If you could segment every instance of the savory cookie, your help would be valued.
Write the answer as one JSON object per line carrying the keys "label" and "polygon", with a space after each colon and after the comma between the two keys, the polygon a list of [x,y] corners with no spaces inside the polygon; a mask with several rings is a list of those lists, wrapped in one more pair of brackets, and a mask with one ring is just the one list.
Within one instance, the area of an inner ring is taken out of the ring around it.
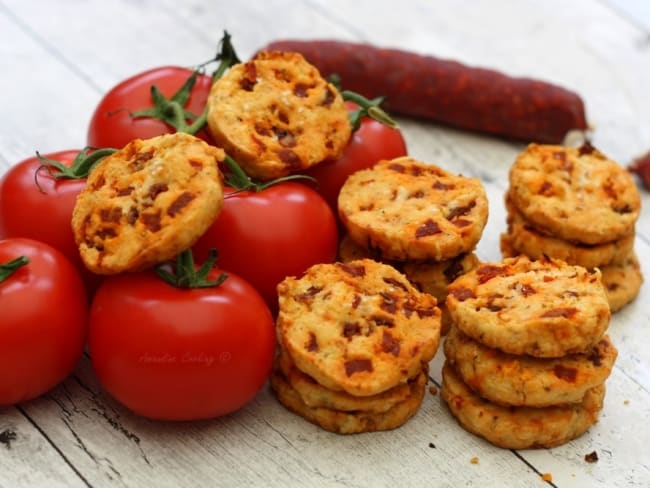
{"label": "savory cookie", "polygon": [[340,94],[336,88],[321,77],[320,73],[298,53],[263,51],[250,61],[234,66],[221,78],[214,83],[208,99],[208,127],[216,143],[225,149],[244,169],[249,176],[266,180],[284,176],[290,173],[303,170],[325,160],[337,158],[349,141],[351,130],[347,110]]}
{"label": "savory cookie", "polygon": [[329,389],[319,384],[311,377],[297,369],[287,354],[280,349],[280,353],[276,359],[276,369],[280,370],[284,378],[299,395],[301,400],[310,408],[325,408],[342,411],[359,411],[377,413],[385,412],[397,404],[407,399],[411,393],[411,383],[428,370],[426,366],[415,378],[409,379],[408,383],[402,383],[388,390],[372,396],[355,396],[343,391],[337,391]]}
{"label": "savory cookie", "polygon": [[473,250],[480,239],[488,217],[488,204],[484,188],[478,179],[451,174],[436,166],[420,162],[408,157],[380,161],[372,168],[359,171],[349,176],[339,193],[338,206],[341,219],[351,238],[363,248],[377,250],[383,258],[402,261],[417,260],[443,261]]}
{"label": "savory cookie", "polygon": [[[347,262],[359,259],[365,259],[363,258],[372,259],[378,261],[385,262],[382,258],[380,251],[375,249],[366,249],[351,239],[349,235],[346,232],[341,238],[339,243],[338,258],[342,262]],[[391,265],[395,265],[392,262]]]}
{"label": "savory cookie", "polygon": [[469,252],[444,261],[436,262],[407,262],[402,266],[402,270],[411,283],[412,283],[421,291],[431,294],[441,303],[445,301],[448,291],[448,286],[459,277],[478,267],[480,262],[475,253]]}
{"label": "savory cookie", "polygon": [[509,449],[548,448],[558,446],[578,437],[596,423],[603,406],[605,391],[604,383],[586,391],[581,403],[576,403],[538,408],[534,407],[508,407],[496,404],[483,399],[471,391],[462,381],[450,365],[445,363],[442,370],[442,379],[441,396],[460,425],[468,431],[484,438],[496,446]]}
{"label": "savory cookie", "polygon": [[446,303],[455,324],[466,334],[489,347],[496,348],[512,354],[527,354],[538,357],[558,357],[587,350],[598,342],[608,327],[611,314],[599,269],[589,270],[582,267],[569,265],[563,261],[551,259],[532,261],[524,255],[494,263],[483,263],[476,269],[460,277],[450,285]]}
{"label": "savory cookie", "polygon": [[457,327],[453,327],[444,342],[444,350],[446,358],[466,385],[481,397],[498,404],[535,407],[543,407],[568,403],[578,403],[582,401],[586,391],[603,383],[608,378],[617,356],[617,351],[608,336],[604,336],[598,343],[584,353],[568,355],[560,358],[537,358],[526,355],[512,355],[487,347],[463,334]]}
{"label": "savory cookie", "polygon": [[643,282],[643,278],[638,259],[635,253],[631,252],[623,263],[610,265],[600,268],[602,275],[602,280],[611,311],[616,312],[635,299],[639,292]]}
{"label": "savory cookie", "polygon": [[409,394],[405,400],[397,403],[387,410],[379,413],[364,411],[351,412],[319,407],[311,407],[305,404],[297,390],[295,390],[279,371],[275,370],[271,375],[270,384],[278,399],[286,408],[328,431],[341,434],[348,434],[388,430],[399,427],[405,423],[418,411],[423,399],[428,378],[426,373],[422,372],[417,375],[414,381],[409,383]]}
{"label": "savory cookie", "polygon": [[301,278],[288,277],[278,285],[279,307],[277,322],[278,340],[299,369],[327,388],[361,396],[375,395],[407,381],[421,371],[423,366],[433,358],[440,341],[440,313],[435,298],[414,288],[405,277],[391,266],[366,259],[344,263],[318,264],[309,268]]}
{"label": "savory cookie", "polygon": [[510,198],[506,197],[506,206],[508,210],[508,239],[514,253],[526,255],[533,259],[541,259],[545,257],[560,259],[570,264],[579,265],[587,268],[591,268],[624,262],[633,249],[635,236],[634,231],[614,241],[592,245],[566,241],[566,240],[543,234],[533,227],[510,202]]}
{"label": "savory cookie", "polygon": [[438,262],[410,262],[404,263],[401,269],[409,281],[417,287],[420,291],[431,294],[437,299],[438,305],[441,310],[441,335],[447,334],[453,322],[445,304],[448,287],[452,282],[460,276],[476,268],[480,262],[475,253],[469,252],[447,260]]}
{"label": "savory cookie", "polygon": [[120,150],[102,160],[89,175],[86,188],[79,194],[73,211],[72,228],[83,262],[92,272],[105,275],[138,270],[172,258],[192,245],[215,220],[223,204],[223,184],[218,165],[224,158],[224,152],[191,135],[176,133],[143,140],[133,140]]}
{"label": "savory cookie", "polygon": [[560,146],[532,144],[518,156],[509,173],[510,188],[509,193],[515,206],[534,227],[544,233],[569,241],[590,244],[599,244],[618,240],[633,233],[635,224],[640,212],[640,196],[632,175],[622,167],[605,156],[586,142],[581,148],[573,148]]}

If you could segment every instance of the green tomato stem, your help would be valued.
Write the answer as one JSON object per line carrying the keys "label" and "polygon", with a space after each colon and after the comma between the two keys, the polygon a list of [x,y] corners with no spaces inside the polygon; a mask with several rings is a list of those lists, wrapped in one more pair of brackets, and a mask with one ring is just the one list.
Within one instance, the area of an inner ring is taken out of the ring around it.
{"label": "green tomato stem", "polygon": [[298,174],[290,175],[263,182],[257,181],[250,178],[232,157],[226,155],[225,162],[230,170],[226,177],[226,184],[231,187],[239,191],[244,191],[259,192],[277,184],[288,181],[297,180],[308,180],[317,183],[317,180],[311,176]]}
{"label": "green tomato stem", "polygon": [[191,249],[187,249],[177,256],[175,266],[171,266],[167,263],[156,266],[155,270],[159,277],[172,286],[183,289],[209,288],[221,285],[228,277],[227,273],[222,273],[214,280],[208,280],[208,275],[215,264],[217,259],[217,253],[216,249],[211,249],[208,257],[204,263],[197,269],[195,265],[193,255]]}
{"label": "green tomato stem", "polygon": [[42,170],[46,170],[54,179],[86,179],[90,172],[101,160],[117,151],[116,149],[110,148],[105,148],[92,151],[92,148],[86,147],[77,155],[69,167],[57,161],[43,157],[37,150],[36,155],[41,164],[37,169],[35,173],[35,179],[36,185],[40,188],[38,181],[38,173]]}
{"label": "green tomato stem", "polygon": [[28,264],[30,260],[25,256],[21,256],[5,263],[0,264],[0,283],[4,282],[8,278],[20,268]]}

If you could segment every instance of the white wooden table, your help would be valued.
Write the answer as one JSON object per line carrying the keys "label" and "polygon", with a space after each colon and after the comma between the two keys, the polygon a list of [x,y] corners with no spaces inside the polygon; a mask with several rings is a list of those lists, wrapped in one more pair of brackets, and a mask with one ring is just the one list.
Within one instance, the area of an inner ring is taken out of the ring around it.
{"label": "white wooden table", "polygon": [[[273,39],[331,37],[398,47],[504,71],[509,74],[541,78],[577,90],[585,100],[596,146],[623,165],[650,148],[650,27],[648,2],[602,1],[393,1],[200,1],[0,0],[0,173],[37,150],[44,152],[84,146],[88,120],[103,93],[122,79],[148,68],[170,64],[192,65],[212,56],[224,28],[230,32],[242,59]],[[609,333],[620,351],[599,423],[581,438],[552,450],[513,451],[496,448],[459,428],[438,396],[427,394],[419,413],[402,428],[387,432],[348,436],[333,435],[284,410],[265,387],[248,407],[228,417],[197,423],[158,423],[139,418],[115,403],[99,388],[86,356],[72,377],[42,398],[0,410],[0,432],[15,433],[15,439],[0,443],[0,486],[384,486],[543,486],[542,473],[552,474],[551,486],[570,487],[650,486],[650,303],[647,283],[635,302],[613,317]],[[411,155],[455,171],[482,178],[491,202],[490,220],[477,250],[482,260],[500,259],[498,239],[506,224],[502,199],[509,167],[524,145],[400,118]],[[645,272],[650,274],[650,193],[643,192],[644,209],[637,225],[636,249]],[[440,382],[441,350],[430,368],[433,382]],[[596,450],[599,462],[587,463],[583,457]]]}

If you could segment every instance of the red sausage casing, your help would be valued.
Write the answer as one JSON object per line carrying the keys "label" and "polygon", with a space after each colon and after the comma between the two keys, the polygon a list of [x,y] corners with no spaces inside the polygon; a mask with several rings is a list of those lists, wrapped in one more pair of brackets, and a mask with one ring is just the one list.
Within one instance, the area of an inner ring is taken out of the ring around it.
{"label": "red sausage casing", "polygon": [[556,85],[535,79],[511,77],[494,70],[467,66],[455,61],[426,56],[402,50],[379,48],[370,45],[329,40],[280,40],[270,44],[264,49],[299,52],[326,77],[335,73],[339,75],[343,89],[355,91],[369,98],[385,95],[384,107],[393,113],[424,118],[456,127],[529,142],[552,143],[562,142],[567,132],[573,129],[585,130],[587,126],[583,101],[578,94]]}

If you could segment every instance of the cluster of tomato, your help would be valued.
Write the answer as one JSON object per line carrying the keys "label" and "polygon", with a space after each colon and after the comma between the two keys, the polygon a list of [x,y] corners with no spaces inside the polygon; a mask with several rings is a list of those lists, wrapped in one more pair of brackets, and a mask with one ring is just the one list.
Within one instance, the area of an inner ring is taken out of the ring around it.
{"label": "cluster of tomato", "polygon": [[[316,181],[289,181],[242,191],[226,188],[224,206],[217,220],[193,248],[197,264],[206,259],[211,248],[218,251],[218,268],[209,269],[208,280],[228,276],[217,286],[187,289],[174,287],[159,277],[155,270],[104,277],[93,275],[83,267],[69,224],[76,197],[86,183],[83,175],[64,175],[59,169],[79,165],[81,157],[96,149],[70,150],[29,158],[11,167],[0,182],[0,405],[14,404],[37,397],[64,380],[75,368],[86,346],[100,384],[119,401],[140,415],[162,419],[195,419],[218,416],[235,410],[252,399],[267,379],[276,346],[273,319],[277,305],[276,286],[285,276],[299,275],[310,265],[335,259],[338,240],[336,201],[339,189],[349,174],[383,159],[406,155],[406,147],[400,131],[366,117],[353,135],[343,155],[308,172]],[[152,108],[152,86],[163,96],[173,98],[192,75],[196,79],[181,100],[185,110],[194,114],[203,112],[213,78],[182,67],[159,67],[129,78],[110,90],[102,99],[90,121],[87,144],[89,148],[120,148],[134,138],[148,138],[177,130],[166,123],[151,116],[136,116]],[[195,134],[211,143],[209,134],[203,129]]]}

